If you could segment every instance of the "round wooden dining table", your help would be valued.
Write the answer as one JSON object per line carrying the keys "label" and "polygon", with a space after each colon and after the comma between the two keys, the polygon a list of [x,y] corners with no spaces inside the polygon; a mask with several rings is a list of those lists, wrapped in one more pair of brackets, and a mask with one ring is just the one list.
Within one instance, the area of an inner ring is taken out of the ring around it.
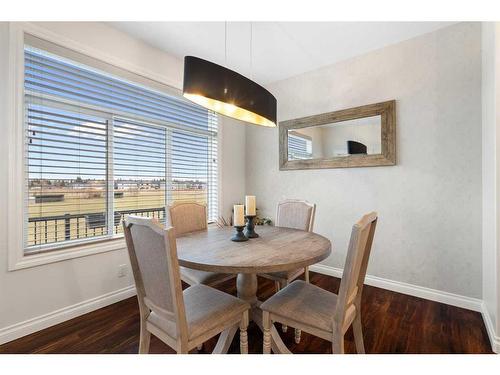
{"label": "round wooden dining table", "polygon": [[[257,298],[257,274],[264,273],[296,270],[319,262],[329,256],[331,252],[331,241],[322,236],[311,232],[287,228],[270,226],[257,226],[256,230],[260,237],[250,239],[245,242],[234,242],[230,240],[235,230],[231,227],[210,228],[206,231],[196,232],[177,237],[177,251],[180,265],[193,269],[212,272],[237,274],[237,289],[238,297],[249,302],[252,307],[250,317],[262,330],[262,312],[259,307],[261,303]],[[226,353],[237,330],[237,326],[223,332],[218,340],[214,353]],[[289,353],[274,325],[271,330],[272,348],[274,353]]]}

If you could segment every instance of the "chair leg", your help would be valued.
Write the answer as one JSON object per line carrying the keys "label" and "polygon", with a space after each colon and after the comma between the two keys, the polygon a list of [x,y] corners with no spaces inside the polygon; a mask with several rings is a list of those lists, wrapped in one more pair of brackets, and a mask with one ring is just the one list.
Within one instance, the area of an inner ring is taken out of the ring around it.
{"label": "chair leg", "polygon": [[309,271],[309,267],[307,265],[305,268],[305,279],[306,283],[310,283]]}
{"label": "chair leg", "polygon": [[145,322],[141,322],[140,332],[139,347],[139,354],[148,354],[149,350],[151,334],[146,328],[146,324]]}
{"label": "chair leg", "polygon": [[263,330],[264,328],[263,337],[263,354],[270,354],[271,352],[271,335],[270,331],[271,325],[271,321],[270,317],[269,312],[265,311],[263,311]]}
{"label": "chair leg", "polygon": [[335,332],[334,332],[333,336],[332,347],[332,353],[335,354],[343,354],[345,353],[344,348],[344,335],[339,331]]}
{"label": "chair leg", "polygon": [[[280,291],[285,285],[287,284],[283,285],[278,281],[275,281],[275,291],[276,293]],[[287,325],[282,324],[281,326],[283,334],[284,333],[286,333],[288,328]]]}
{"label": "chair leg", "polygon": [[275,293],[279,292],[281,288],[280,282],[279,281],[275,281]]}
{"label": "chair leg", "polygon": [[353,331],[355,344],[356,348],[358,354],[365,354],[364,342],[363,337],[362,329],[361,316],[359,312],[358,312],[352,324]]}
{"label": "chair leg", "polygon": [[248,310],[243,313],[242,319],[240,323],[240,353],[243,354],[248,354],[248,340],[247,329],[249,321],[249,314]]}
{"label": "chair leg", "polygon": [[180,338],[178,338],[176,348],[176,354],[189,354],[188,346],[186,341]]}
{"label": "chair leg", "polygon": [[296,328],[295,329],[295,337],[294,337],[296,345],[297,344],[299,344],[301,339],[301,330]]}

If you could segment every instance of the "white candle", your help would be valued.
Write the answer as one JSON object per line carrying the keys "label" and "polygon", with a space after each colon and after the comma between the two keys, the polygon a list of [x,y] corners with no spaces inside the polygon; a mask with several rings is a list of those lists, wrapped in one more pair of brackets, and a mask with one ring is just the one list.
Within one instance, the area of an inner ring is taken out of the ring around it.
{"label": "white candle", "polygon": [[255,216],[256,214],[256,200],[255,196],[246,196],[245,201],[246,199],[246,215],[249,216]]}
{"label": "white candle", "polygon": [[234,211],[234,226],[243,226],[245,225],[244,220],[244,205],[234,205],[233,209]]}

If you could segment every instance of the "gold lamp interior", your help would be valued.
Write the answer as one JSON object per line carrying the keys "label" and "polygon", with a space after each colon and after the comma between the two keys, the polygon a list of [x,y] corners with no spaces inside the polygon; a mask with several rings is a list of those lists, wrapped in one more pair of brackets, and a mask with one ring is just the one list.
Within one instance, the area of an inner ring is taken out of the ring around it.
{"label": "gold lamp interior", "polygon": [[183,96],[192,101],[204,107],[213,111],[235,119],[258,125],[270,127],[276,127],[276,124],[264,117],[245,109],[236,106],[232,104],[205,97],[201,95],[184,93]]}

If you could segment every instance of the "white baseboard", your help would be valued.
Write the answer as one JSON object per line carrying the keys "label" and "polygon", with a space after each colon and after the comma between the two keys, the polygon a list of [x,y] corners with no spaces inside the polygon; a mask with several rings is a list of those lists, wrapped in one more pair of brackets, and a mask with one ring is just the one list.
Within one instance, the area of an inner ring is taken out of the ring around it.
{"label": "white baseboard", "polygon": [[[365,284],[417,297],[442,303],[480,312],[482,311],[482,300],[446,292],[424,287],[406,283],[382,278],[374,276],[367,275],[365,279]],[[343,270],[339,268],[328,266],[322,264],[318,264],[309,267],[310,270],[316,272],[336,277],[341,279]]]}
{"label": "white baseboard", "polygon": [[120,301],[135,295],[136,293],[134,284],[132,285],[79,303],[21,322],[4,328],[0,328],[0,344],[8,342],[27,335],[71,319],[106,306]]}
{"label": "white baseboard", "polygon": [[493,352],[500,354],[500,337],[496,335],[494,325],[487,310],[486,306],[483,301],[481,311],[483,319],[485,323],[486,329],[489,337]]}

